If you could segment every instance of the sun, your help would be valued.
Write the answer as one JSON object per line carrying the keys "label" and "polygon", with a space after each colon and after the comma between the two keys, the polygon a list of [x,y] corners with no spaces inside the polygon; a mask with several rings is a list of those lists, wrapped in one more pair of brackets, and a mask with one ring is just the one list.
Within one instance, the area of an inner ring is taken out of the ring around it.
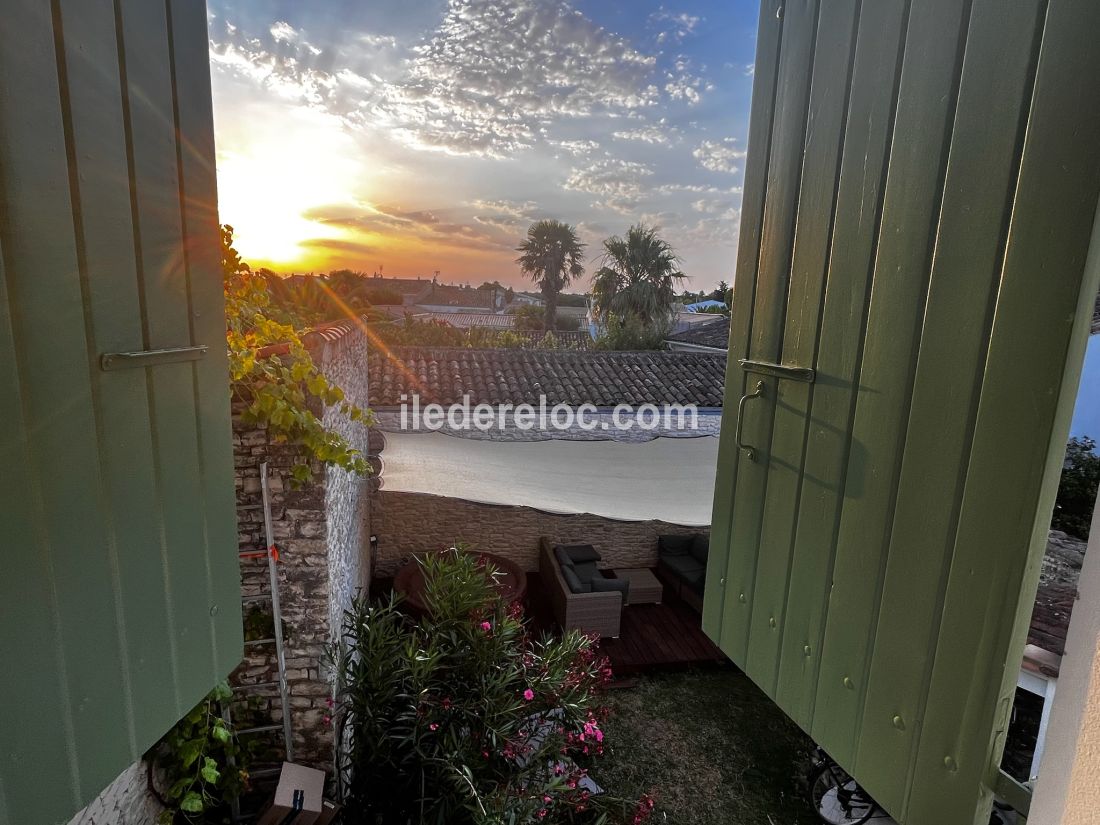
{"label": "sun", "polygon": [[262,127],[219,135],[218,164],[219,209],[221,221],[234,226],[234,244],[244,259],[256,264],[283,267],[308,268],[324,258],[320,250],[310,247],[306,242],[324,239],[346,239],[351,234],[345,229],[308,216],[317,208],[354,203],[353,189],[364,173],[357,156],[355,142],[345,132],[336,118],[307,109],[282,110],[276,126]]}

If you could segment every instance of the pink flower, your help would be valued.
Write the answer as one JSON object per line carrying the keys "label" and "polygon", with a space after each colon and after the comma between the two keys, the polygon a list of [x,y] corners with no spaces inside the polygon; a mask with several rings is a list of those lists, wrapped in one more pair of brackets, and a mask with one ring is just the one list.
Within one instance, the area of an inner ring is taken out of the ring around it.
{"label": "pink flower", "polygon": [[491,631],[492,627],[489,621],[484,621],[480,624],[480,628],[484,631],[487,632]]}
{"label": "pink flower", "polygon": [[547,814],[548,813],[546,809],[540,809],[537,813],[538,816],[541,820],[541,818],[545,818]]}
{"label": "pink flower", "polygon": [[529,688],[524,691],[523,696],[524,699],[529,702],[533,700],[535,695],[532,689]]}
{"label": "pink flower", "polygon": [[433,722],[434,723],[430,723],[429,727],[431,731],[435,731],[437,730],[439,726],[438,724]]}

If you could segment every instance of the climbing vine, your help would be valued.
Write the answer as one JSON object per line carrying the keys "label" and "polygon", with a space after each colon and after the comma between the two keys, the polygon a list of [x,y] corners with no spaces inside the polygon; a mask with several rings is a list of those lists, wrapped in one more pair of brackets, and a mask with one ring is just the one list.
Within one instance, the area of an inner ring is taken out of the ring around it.
{"label": "climbing vine", "polygon": [[312,478],[311,461],[318,461],[361,474],[367,473],[366,459],[343,436],[326,428],[315,410],[321,406],[336,407],[351,420],[369,424],[370,413],[347,401],[342,390],[331,382],[315,365],[298,332],[292,325],[274,320],[265,275],[254,272],[233,247],[233,228],[227,225],[222,227],[222,255],[230,373],[234,400],[244,405],[242,418],[245,422],[266,426],[273,441],[293,444],[301,448],[301,457],[292,470],[293,481],[302,483]]}

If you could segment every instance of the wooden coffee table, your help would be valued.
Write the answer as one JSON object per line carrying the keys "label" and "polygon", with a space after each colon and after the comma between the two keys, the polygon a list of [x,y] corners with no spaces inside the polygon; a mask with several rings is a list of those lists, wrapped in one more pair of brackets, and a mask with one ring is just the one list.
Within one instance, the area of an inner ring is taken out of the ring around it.
{"label": "wooden coffee table", "polygon": [[616,578],[625,579],[630,582],[627,604],[633,605],[640,604],[661,604],[663,595],[663,585],[650,569],[640,568],[638,569],[618,569],[614,571]]}

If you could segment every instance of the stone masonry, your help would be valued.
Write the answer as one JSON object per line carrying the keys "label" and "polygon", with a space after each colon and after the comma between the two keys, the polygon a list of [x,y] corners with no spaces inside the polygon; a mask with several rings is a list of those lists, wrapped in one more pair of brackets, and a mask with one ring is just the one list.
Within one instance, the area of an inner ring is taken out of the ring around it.
{"label": "stone masonry", "polygon": [[140,760],[125,770],[84,809],[74,816],[68,825],[155,825],[162,807],[148,789],[146,764]]}
{"label": "stone masonry", "polygon": [[588,514],[554,514],[528,507],[485,504],[421,493],[389,492],[382,490],[372,497],[372,525],[378,540],[375,562],[377,576],[390,576],[415,553],[441,548],[452,541],[463,541],[477,549],[511,559],[528,571],[538,570],[538,541],[543,534],[560,543],[592,543],[602,556],[601,568],[653,567],[657,562],[657,536],[667,534],[709,533],[709,528],[690,528],[654,520],[642,522],[621,521]]}
{"label": "stone masonry", "polygon": [[[240,551],[264,552],[265,544],[261,492],[260,463],[268,461],[274,540],[279,551],[279,585],[296,762],[330,771],[334,761],[332,731],[327,722],[332,685],[325,668],[326,647],[337,638],[342,614],[359,588],[368,586],[367,550],[369,530],[368,480],[342,470],[314,465],[314,480],[295,489],[289,474],[297,458],[295,448],[272,443],[265,429],[244,425],[237,416],[234,425],[234,439]],[[313,357],[328,378],[343,389],[349,401],[366,408],[366,340],[351,324],[325,334],[305,338]],[[274,644],[246,645],[244,660],[232,675],[230,683],[239,686],[276,681]],[[349,420],[334,407],[321,411],[325,425],[347,437],[352,446],[367,454],[368,427]],[[270,591],[266,558],[262,556],[241,561],[242,591],[246,597]],[[277,690],[273,688],[262,688],[248,693],[259,697],[259,706],[248,711],[259,724],[282,721]],[[271,637],[269,603],[245,603],[246,636]]]}

